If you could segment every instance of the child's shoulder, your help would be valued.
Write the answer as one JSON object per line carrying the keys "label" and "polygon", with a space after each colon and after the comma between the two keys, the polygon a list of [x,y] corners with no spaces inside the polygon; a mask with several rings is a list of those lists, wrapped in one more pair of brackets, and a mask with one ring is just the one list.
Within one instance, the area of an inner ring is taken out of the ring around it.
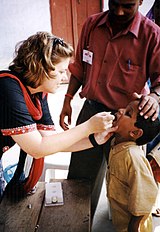
{"label": "child's shoulder", "polygon": [[145,152],[141,146],[135,145],[133,145],[129,147],[128,150],[128,154],[130,157],[131,161],[134,166],[143,166],[144,164],[148,166],[148,161],[145,155]]}
{"label": "child's shoulder", "polygon": [[138,159],[143,157],[144,159],[145,155],[145,151],[144,151],[142,146],[139,146],[135,144],[133,144],[128,147],[128,151],[131,157],[138,158]]}

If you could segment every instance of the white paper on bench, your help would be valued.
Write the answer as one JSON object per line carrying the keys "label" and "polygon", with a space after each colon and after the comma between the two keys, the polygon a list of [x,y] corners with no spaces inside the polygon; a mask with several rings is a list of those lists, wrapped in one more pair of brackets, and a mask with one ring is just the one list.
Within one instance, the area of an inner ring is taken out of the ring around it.
{"label": "white paper on bench", "polygon": [[63,205],[64,203],[63,196],[62,183],[60,182],[49,182],[51,183],[46,183],[45,186],[45,206],[52,206]]}

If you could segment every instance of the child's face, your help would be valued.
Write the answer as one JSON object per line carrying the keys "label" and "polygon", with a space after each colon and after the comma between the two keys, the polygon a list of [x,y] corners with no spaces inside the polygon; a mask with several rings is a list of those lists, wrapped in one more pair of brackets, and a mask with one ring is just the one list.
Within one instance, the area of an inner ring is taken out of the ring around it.
{"label": "child's face", "polygon": [[134,131],[138,128],[133,124],[135,124],[137,117],[138,109],[138,105],[139,101],[133,101],[124,109],[119,109],[115,116],[117,116],[116,117],[113,124],[114,126],[118,126],[118,128],[115,133],[126,139],[130,139],[130,132],[133,131]]}

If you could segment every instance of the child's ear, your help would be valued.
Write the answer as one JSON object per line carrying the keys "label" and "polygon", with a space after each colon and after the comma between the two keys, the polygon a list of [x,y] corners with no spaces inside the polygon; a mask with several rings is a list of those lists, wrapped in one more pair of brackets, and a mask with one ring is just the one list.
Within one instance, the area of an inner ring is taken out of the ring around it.
{"label": "child's ear", "polygon": [[132,131],[130,131],[130,135],[133,139],[134,137],[134,140],[136,140],[142,136],[143,134],[143,130],[139,128],[136,129]]}

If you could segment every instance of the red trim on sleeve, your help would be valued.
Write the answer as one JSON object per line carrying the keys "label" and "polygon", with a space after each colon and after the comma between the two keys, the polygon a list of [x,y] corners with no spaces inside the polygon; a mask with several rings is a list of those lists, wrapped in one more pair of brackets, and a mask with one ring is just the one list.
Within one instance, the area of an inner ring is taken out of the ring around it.
{"label": "red trim on sleeve", "polygon": [[37,128],[36,124],[33,124],[25,126],[15,128],[5,129],[1,129],[2,135],[4,136],[8,136],[22,134],[26,133],[31,132],[37,129]]}
{"label": "red trim on sleeve", "polygon": [[37,129],[39,130],[43,130],[56,131],[55,126],[53,125],[47,125],[41,124],[37,124]]}

